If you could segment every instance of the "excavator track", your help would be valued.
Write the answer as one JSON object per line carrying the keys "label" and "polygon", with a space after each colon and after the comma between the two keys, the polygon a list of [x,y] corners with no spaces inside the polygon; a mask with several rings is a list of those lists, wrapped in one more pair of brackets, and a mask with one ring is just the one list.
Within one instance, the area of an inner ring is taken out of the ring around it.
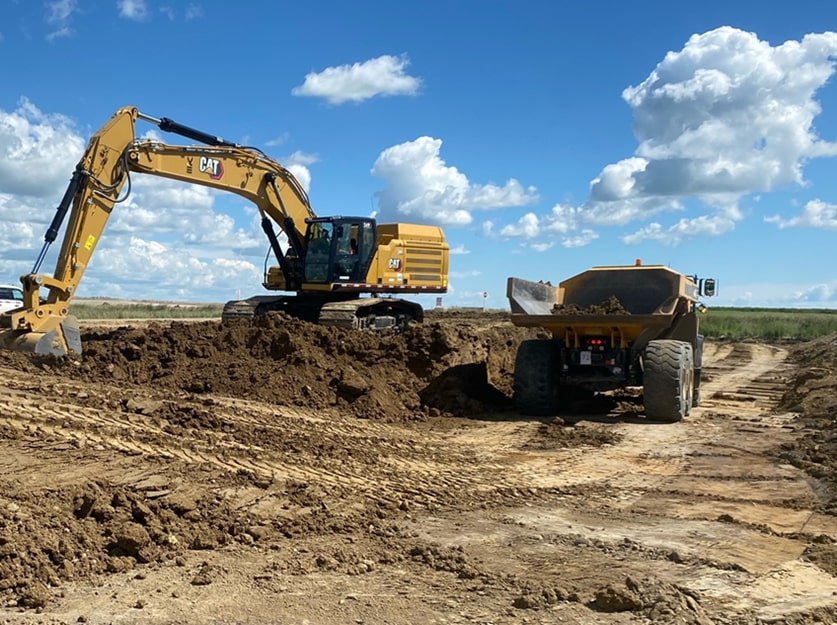
{"label": "excavator track", "polygon": [[273,297],[269,296],[257,296],[242,300],[235,300],[226,303],[222,313],[222,321],[241,319],[250,319],[273,312],[284,312],[294,317],[323,325],[366,330],[378,330],[406,327],[410,322],[423,320],[423,310],[420,305],[403,300],[391,298],[355,298],[339,301],[328,301],[296,296]]}

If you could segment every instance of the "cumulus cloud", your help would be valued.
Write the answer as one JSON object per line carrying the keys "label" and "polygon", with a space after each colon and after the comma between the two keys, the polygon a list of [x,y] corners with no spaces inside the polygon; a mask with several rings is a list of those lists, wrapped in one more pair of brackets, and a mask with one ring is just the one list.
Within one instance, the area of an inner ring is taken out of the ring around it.
{"label": "cumulus cloud", "polygon": [[505,226],[500,233],[503,236],[532,238],[535,237],[540,233],[540,221],[535,213],[530,212],[523,215],[516,224],[510,224]]}
{"label": "cumulus cloud", "polygon": [[504,186],[474,183],[455,167],[447,165],[440,155],[442,140],[424,135],[415,140],[393,146],[381,152],[372,169],[372,174],[384,179],[387,184],[385,189],[377,193],[381,213],[396,216],[404,216],[449,225],[466,225],[473,221],[472,211],[527,205],[536,201],[538,197],[535,187],[524,188],[516,179],[509,179]]}
{"label": "cumulus cloud", "polygon": [[465,255],[470,254],[470,250],[466,249],[464,245],[465,244],[461,244],[450,248],[450,255]]}
{"label": "cumulus cloud", "polygon": [[73,123],[65,116],[45,114],[27,99],[22,98],[16,109],[10,112],[0,109],[0,193],[5,193],[39,197],[51,197],[63,191],[84,149],[84,140],[77,132]]}
{"label": "cumulus cloud", "polygon": [[537,252],[544,252],[550,249],[555,245],[554,241],[545,242],[531,243],[530,248]]}
{"label": "cumulus cloud", "polygon": [[[675,225],[665,225],[659,220],[622,239],[629,244],[652,240],[675,244],[691,235],[717,236],[731,230],[744,217],[737,203],[746,195],[805,183],[803,166],[810,159],[837,155],[837,143],[818,136],[813,122],[822,109],[815,96],[834,73],[837,54],[837,32],[814,33],[773,46],[752,33],[726,26],[690,37],[681,50],[667,53],[643,82],[624,89],[622,97],[632,110],[638,146],[632,155],[605,166],[591,182],[589,198],[579,206],[566,227],[567,232],[589,225],[616,226],[677,212],[705,213],[684,215]],[[770,218],[781,227],[833,223],[829,205],[813,203],[802,216],[789,220]]]}
{"label": "cumulus cloud", "polygon": [[284,167],[289,170],[294,177],[295,177],[306,192],[310,192],[312,175],[309,166],[319,161],[319,157],[315,154],[311,154],[300,151],[299,150],[280,160]]}
{"label": "cumulus cloud", "polygon": [[812,121],[821,110],[814,96],[834,72],[834,57],[837,52],[837,33],[808,34],[799,41],[789,41],[774,47],[754,34],[726,26],[691,37],[681,51],[669,53],[641,84],[625,89],[622,96],[634,112],[634,130],[639,142],[635,155],[605,167],[591,185],[591,202],[615,203],[618,209],[624,201],[651,200],[639,213],[674,208],[670,200],[680,197],[710,198],[718,194],[728,198],[803,182],[802,164],[806,158],[837,155],[837,145],[817,137]]}
{"label": "cumulus cloud", "polygon": [[100,272],[104,267],[107,281],[131,285],[132,297],[144,296],[165,299],[165,294],[194,297],[198,293],[211,297],[216,294],[222,299],[231,299],[236,288],[240,286],[249,290],[241,296],[249,296],[251,288],[255,294],[261,278],[261,270],[252,263],[242,259],[216,258],[201,258],[193,250],[175,245],[146,239],[136,236],[130,236],[115,242],[116,244],[99,250],[91,263],[91,269]]}
{"label": "cumulus cloud", "polygon": [[[229,208],[219,209],[215,203],[220,193],[199,185],[191,185],[159,177],[136,174],[132,178],[132,193],[125,202],[117,204],[79,292],[91,295],[113,295],[121,290],[126,297],[183,297],[202,300],[231,298],[239,288],[245,296],[261,292],[261,267],[267,243],[260,230],[257,210],[244,208],[245,219],[239,223]],[[85,146],[85,140],[67,117],[42,112],[25,98],[13,112],[0,109],[0,272],[9,280],[29,271],[43,242],[43,235]],[[51,272],[60,245],[55,244],[41,271]],[[299,152],[298,161],[310,163],[314,157]],[[235,204],[237,198],[223,194]]]}
{"label": "cumulus cloud", "polygon": [[797,291],[794,294],[794,299],[799,302],[828,303],[837,300],[837,280],[829,283],[824,283],[813,285]]}
{"label": "cumulus cloud", "polygon": [[566,248],[574,248],[583,247],[589,244],[593,241],[599,238],[598,233],[590,229],[585,228],[577,234],[563,238],[561,242],[561,245]]}
{"label": "cumulus cloud", "polygon": [[151,13],[145,0],[118,0],[117,5],[120,17],[135,21],[144,21],[150,18]]}
{"label": "cumulus cloud", "polygon": [[837,204],[832,204],[816,199],[808,202],[800,215],[789,219],[785,219],[777,215],[766,217],[765,221],[769,223],[774,223],[781,229],[792,227],[803,227],[833,229],[837,229]]}
{"label": "cumulus cloud", "polygon": [[47,13],[47,23],[54,29],[46,35],[46,39],[51,42],[59,38],[71,36],[73,32],[71,25],[71,17],[78,9],[76,0],[58,0],[46,3]]}
{"label": "cumulus cloud", "polygon": [[406,55],[398,56],[384,55],[364,62],[327,68],[320,73],[312,72],[306,75],[303,84],[292,89],[292,96],[308,96],[325,98],[329,103],[336,105],[348,102],[360,102],[377,96],[408,95],[416,95],[421,85],[421,80],[405,73],[410,61]]}
{"label": "cumulus cloud", "polygon": [[704,215],[691,219],[685,218],[680,220],[675,224],[667,228],[655,222],[633,233],[622,237],[623,244],[634,245],[650,240],[656,241],[668,246],[675,246],[684,240],[703,235],[717,236],[730,231],[735,228],[735,221],[722,215],[708,216]]}

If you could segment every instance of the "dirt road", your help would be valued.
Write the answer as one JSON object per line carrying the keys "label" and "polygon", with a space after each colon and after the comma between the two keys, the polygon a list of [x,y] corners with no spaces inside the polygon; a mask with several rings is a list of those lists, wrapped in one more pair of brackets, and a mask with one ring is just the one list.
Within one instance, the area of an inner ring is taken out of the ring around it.
{"label": "dirt road", "polygon": [[[499,398],[510,389],[508,360],[522,336],[494,322],[464,331],[443,326],[403,340],[428,362],[410,359],[414,380],[391,375],[400,410],[374,410],[392,398],[380,386],[361,390],[310,349],[332,335],[318,329],[293,353],[311,356],[323,379],[292,368],[309,389],[283,403],[263,388],[247,400],[234,371],[210,389],[191,387],[167,364],[145,379],[146,346],[134,336],[108,334],[87,360],[75,363],[34,362],[8,357],[0,365],[0,590],[6,623],[214,622],[225,623],[790,623],[833,622],[837,613],[836,517],[823,513],[817,481],[777,459],[776,449],[797,437],[792,415],[776,410],[793,370],[784,348],[760,344],[708,344],[705,357],[704,403],[680,424],[647,423],[634,397],[607,398],[563,416],[575,426],[519,418]],[[200,348],[182,367],[202,379]],[[365,370],[347,342],[343,351],[362,375]],[[166,362],[155,341],[147,363]],[[474,373],[486,375],[496,398],[481,387]],[[251,384],[274,385],[279,378],[261,377]],[[407,386],[423,384],[407,398]]]}

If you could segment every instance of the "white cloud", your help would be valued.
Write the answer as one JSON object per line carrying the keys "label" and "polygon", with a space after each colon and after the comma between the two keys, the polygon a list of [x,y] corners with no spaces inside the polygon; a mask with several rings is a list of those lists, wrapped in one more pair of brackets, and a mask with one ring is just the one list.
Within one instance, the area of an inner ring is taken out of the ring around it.
{"label": "white cloud", "polygon": [[814,228],[837,229],[837,204],[832,204],[816,199],[808,202],[804,208],[801,214],[790,219],[785,219],[777,215],[766,217],[765,221],[769,223],[775,223],[778,227],[782,229],[790,227],[809,227]]}
{"label": "white cloud", "polygon": [[561,241],[561,245],[566,248],[571,248],[584,247],[599,237],[599,235],[594,231],[590,229],[584,229],[576,235],[566,237]]}
{"label": "white cloud", "polygon": [[668,53],[643,83],[624,90],[623,97],[634,111],[634,131],[640,143],[634,156],[605,167],[591,185],[592,202],[617,202],[642,198],[705,197],[717,194],[737,196],[803,182],[802,165],[807,158],[837,154],[837,145],[818,138],[812,123],[821,108],[813,97],[834,72],[834,57],[837,52],[837,33],[808,34],[799,41],[788,41],[775,47],[753,34],[726,26],[691,37],[681,51]]}
{"label": "white cloud", "polygon": [[117,4],[120,17],[135,21],[144,21],[150,18],[150,12],[145,0],[118,0]]}
{"label": "white cloud", "polygon": [[832,282],[813,285],[797,291],[794,294],[794,299],[800,302],[827,303],[837,300],[837,280]]}
{"label": "white cloud", "polygon": [[329,103],[337,105],[346,102],[360,102],[378,95],[416,95],[421,85],[421,80],[405,73],[409,60],[406,55],[398,56],[384,55],[364,62],[327,68],[319,73],[312,72],[306,75],[303,85],[293,88],[292,94],[298,96],[311,96],[325,98]]}
{"label": "white cloud", "polygon": [[168,6],[162,6],[159,10],[162,14],[166,16],[170,21],[174,21],[176,18],[176,13],[172,7]]}
{"label": "white cloud", "polygon": [[377,194],[381,213],[427,220],[448,225],[466,225],[473,221],[472,211],[526,205],[538,200],[537,192],[534,187],[524,188],[516,179],[509,179],[504,186],[473,183],[455,167],[447,165],[440,155],[442,140],[424,136],[415,140],[393,146],[381,152],[372,169],[372,174],[383,178],[387,184],[386,188]]}
{"label": "white cloud", "polygon": [[[629,244],[653,239],[673,245],[694,234],[714,236],[730,231],[744,217],[738,205],[743,196],[805,183],[803,167],[810,159],[837,155],[837,143],[819,137],[813,122],[822,109],[814,97],[834,73],[837,56],[837,32],[815,33],[774,46],[752,33],[725,26],[690,38],[681,50],[669,52],[642,83],[626,88],[622,95],[633,112],[637,146],[634,154],[605,166],[591,182],[589,198],[572,212],[569,220],[555,220],[555,231],[571,232],[587,224],[617,226],[671,212],[687,212],[686,199],[709,208],[709,215],[683,217],[674,226],[663,225],[659,220],[622,239]],[[818,224],[822,227],[834,227],[830,205],[813,203],[796,219],[769,218],[781,227]],[[540,216],[543,231],[547,216]]]}
{"label": "white cloud", "polygon": [[487,220],[482,223],[481,227],[482,231],[485,236],[492,236],[494,232],[494,224],[492,220]]}
{"label": "white cloud", "polygon": [[74,32],[71,26],[71,17],[78,9],[76,0],[58,0],[45,4],[48,10],[47,21],[54,30],[47,34],[46,39],[51,42],[59,38],[71,36]]}
{"label": "white cloud", "polygon": [[315,154],[311,154],[300,151],[296,151],[280,161],[287,170],[295,177],[306,192],[310,192],[311,184],[311,174],[309,166],[317,162],[320,158]]}
{"label": "white cloud", "polygon": [[461,244],[450,248],[450,255],[465,255],[470,254],[470,250],[466,249],[464,245],[465,244]]}
{"label": "white cloud", "polygon": [[530,248],[538,252],[542,252],[546,251],[550,249],[554,246],[554,240],[549,242],[545,242],[531,243]]}
{"label": "white cloud", "polygon": [[264,145],[271,147],[275,147],[279,146],[283,144],[287,141],[289,134],[286,132],[283,134],[266,141]]}
{"label": "white cloud", "polygon": [[230,215],[214,210],[215,199],[220,193],[206,187],[150,176],[137,174],[132,177],[132,192],[127,201],[116,206],[107,231],[113,234],[173,238],[185,244],[216,248],[220,252],[257,250],[264,246],[264,238],[259,229],[257,220],[251,218],[248,228],[237,227],[234,219]]}
{"label": "white cloud", "polygon": [[204,16],[204,11],[202,7],[198,5],[194,4],[188,4],[185,14],[185,19],[188,21],[202,17]]}
{"label": "white cloud", "polygon": [[544,231],[561,234],[570,232],[576,229],[578,225],[580,208],[568,205],[560,204],[556,204],[551,211],[542,221]]}
{"label": "white cloud", "polygon": [[540,221],[535,213],[530,212],[523,215],[516,224],[510,224],[505,226],[500,232],[501,236],[535,238],[540,232]]}
{"label": "white cloud", "polygon": [[84,141],[68,118],[60,115],[48,115],[43,113],[26,98],[22,98],[14,111],[7,112],[0,109],[0,193],[18,194],[39,197],[51,197],[62,192],[68,183],[76,164],[84,149]]}
{"label": "white cloud", "polygon": [[[260,291],[261,270],[248,261],[224,257],[208,258],[198,256],[194,249],[144,239],[136,236],[109,241],[107,246],[98,250],[91,263],[91,270],[113,282],[120,284],[133,297],[152,297],[158,299],[166,299],[175,295],[195,298],[216,296],[220,299],[231,299],[236,288],[247,289],[241,296],[245,297]],[[84,288],[80,293],[97,294]]]}
{"label": "white cloud", "polygon": [[[187,297],[191,299],[231,299],[239,288],[245,296],[261,292],[261,263],[268,245],[260,230],[257,210],[244,208],[245,222],[239,226],[233,216],[215,207],[219,191],[153,176],[134,174],[132,178],[132,193],[125,202],[117,204],[81,286],[81,293],[92,295],[121,293],[128,297]],[[85,141],[70,120],[60,115],[45,114],[24,98],[13,112],[0,110],[0,273],[5,281],[30,271],[56,206],[84,149]],[[61,241],[59,237],[41,270],[51,274]],[[312,156],[299,153],[297,159],[312,163]]]}
{"label": "white cloud", "polygon": [[685,218],[680,220],[672,226],[665,228],[660,224],[655,222],[633,233],[622,237],[623,244],[634,245],[650,240],[656,241],[668,246],[675,246],[686,239],[701,235],[718,236],[734,229],[736,221],[722,215],[704,216],[691,219]]}

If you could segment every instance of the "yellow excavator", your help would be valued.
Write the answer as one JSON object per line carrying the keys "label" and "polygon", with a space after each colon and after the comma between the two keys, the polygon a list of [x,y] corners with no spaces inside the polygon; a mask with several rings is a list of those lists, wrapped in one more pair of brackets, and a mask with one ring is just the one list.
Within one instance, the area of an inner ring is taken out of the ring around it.
{"label": "yellow excavator", "polygon": [[[223,319],[250,317],[278,310],[314,322],[364,329],[400,327],[424,317],[420,304],[396,298],[392,294],[445,293],[448,285],[449,247],[441,227],[410,224],[379,224],[370,217],[318,217],[312,209],[306,192],[288,170],[256,148],[242,146],[170,120],[146,115],[133,106],[119,109],[92,137],[49,226],[32,272],[21,277],[24,293],[23,306],[0,316],[0,347],[44,354],[63,355],[82,352],[78,320],[68,313],[70,303],[98,245],[115,205],[125,200],[130,193],[132,173],[142,173],[201,185],[241,195],[255,204],[261,214],[261,224],[278,265],[265,268],[264,287],[272,291],[291,291],[291,295],[258,296],[225,304]],[[138,119],[203,144],[183,146],[136,138],[135,128]],[[68,211],[70,215],[53,277],[38,273],[50,246],[56,239]],[[287,247],[283,252],[275,225],[287,236]]]}

